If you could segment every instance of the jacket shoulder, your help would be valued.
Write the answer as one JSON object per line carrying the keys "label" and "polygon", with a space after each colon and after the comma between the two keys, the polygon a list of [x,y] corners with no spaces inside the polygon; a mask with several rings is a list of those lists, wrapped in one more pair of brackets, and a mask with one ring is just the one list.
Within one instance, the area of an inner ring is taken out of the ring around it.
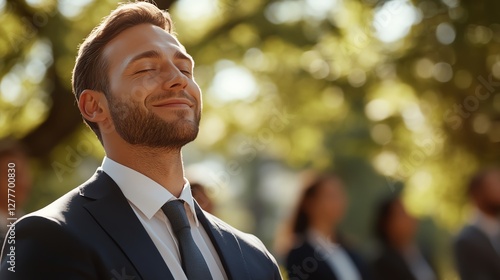
{"label": "jacket shoulder", "polygon": [[9,231],[3,247],[0,269],[0,278],[4,279],[38,279],[36,278],[52,275],[54,279],[89,279],[95,276],[95,271],[91,261],[80,261],[93,258],[91,253],[86,245],[82,243],[80,238],[76,237],[73,232],[64,226],[64,222],[53,217],[37,215],[34,213],[25,216],[12,226]]}
{"label": "jacket shoulder", "polygon": [[[81,221],[81,217],[88,214],[83,205],[86,203],[94,200],[100,196],[106,195],[110,184],[114,182],[103,172],[98,170],[96,173],[85,182],[69,191],[51,203],[46,206],[23,217],[22,219],[35,216],[42,217],[56,221],[62,226],[69,225],[76,225]],[[95,193],[100,191],[104,194],[95,195]]]}
{"label": "jacket shoulder", "polygon": [[213,222],[219,226],[220,230],[233,235],[237,238],[240,243],[254,248],[267,253],[267,249],[263,243],[259,238],[252,234],[246,233],[237,229],[215,216],[206,212],[205,211],[205,216]]}
{"label": "jacket shoulder", "polygon": [[319,255],[315,252],[313,248],[309,243],[302,239],[298,239],[295,244],[293,248],[291,248],[286,257],[285,262],[286,266],[289,271],[292,271],[293,266],[300,265],[305,261],[303,260],[310,258],[310,257],[317,258]]}
{"label": "jacket shoulder", "polygon": [[223,235],[232,235],[237,241],[246,264],[249,269],[257,269],[253,272],[258,274],[257,270],[272,272],[273,276],[267,279],[282,279],[280,274],[279,267],[276,260],[268,250],[261,240],[254,235],[243,232],[237,229],[218,218],[210,214],[205,212],[205,217],[217,226]]}

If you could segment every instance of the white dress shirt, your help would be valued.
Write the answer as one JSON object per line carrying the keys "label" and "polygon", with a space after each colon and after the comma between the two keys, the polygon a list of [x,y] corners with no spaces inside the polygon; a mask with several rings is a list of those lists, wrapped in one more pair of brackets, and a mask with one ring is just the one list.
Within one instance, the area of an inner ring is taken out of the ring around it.
{"label": "white dress shirt", "polygon": [[[188,280],[182,268],[181,259],[176,238],[171,228],[171,224],[161,209],[165,203],[176,198],[165,188],[148,177],[134,170],[116,162],[105,156],[101,168],[106,173],[115,181],[127,199],[130,205],[147,232],[169,268],[175,280]],[[185,201],[186,212],[191,226],[191,233],[196,244],[200,250],[210,270],[213,279],[227,279],[227,277],[219,257],[212,243],[203,226],[199,224],[196,214],[190,184],[185,178],[185,184],[179,198]]]}
{"label": "white dress shirt", "polygon": [[334,272],[338,279],[347,280],[361,280],[361,277],[355,265],[350,257],[344,249],[338,244],[332,242],[326,238],[318,232],[313,230],[309,230],[306,237],[316,251],[322,254],[322,255],[329,266]]}

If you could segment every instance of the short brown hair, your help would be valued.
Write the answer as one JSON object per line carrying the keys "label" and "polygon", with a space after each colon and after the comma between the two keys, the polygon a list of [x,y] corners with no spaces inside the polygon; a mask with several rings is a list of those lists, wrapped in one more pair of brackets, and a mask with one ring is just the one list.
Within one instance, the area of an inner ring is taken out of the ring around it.
{"label": "short brown hair", "polygon": [[[80,46],[73,71],[72,84],[73,88],[73,92],[77,101],[84,90],[88,89],[102,92],[107,96],[109,89],[109,84],[107,72],[108,67],[107,62],[102,56],[104,47],[114,38],[126,29],[142,24],[147,23],[160,27],[169,33],[173,35],[173,25],[169,13],[161,10],[153,4],[146,2],[122,3],[107,16],[92,31]],[[102,143],[102,136],[97,124],[89,121],[84,118],[85,122],[94,132]]]}

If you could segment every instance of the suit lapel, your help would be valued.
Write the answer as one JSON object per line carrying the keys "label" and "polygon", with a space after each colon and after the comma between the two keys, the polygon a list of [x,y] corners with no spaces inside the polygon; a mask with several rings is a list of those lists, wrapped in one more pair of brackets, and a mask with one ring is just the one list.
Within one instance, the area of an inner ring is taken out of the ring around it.
{"label": "suit lapel", "polygon": [[132,209],[121,191],[114,181],[106,174],[99,170],[90,181],[80,191],[81,195],[95,199],[96,200],[83,205],[99,224],[120,247],[139,273],[142,279],[174,279],[170,272],[161,255]]}
{"label": "suit lapel", "polygon": [[195,200],[196,216],[204,228],[212,242],[217,252],[225,270],[226,274],[230,280],[233,279],[250,279],[250,275],[247,268],[240,244],[230,228],[221,223],[217,223],[217,221],[210,216],[205,215]]}

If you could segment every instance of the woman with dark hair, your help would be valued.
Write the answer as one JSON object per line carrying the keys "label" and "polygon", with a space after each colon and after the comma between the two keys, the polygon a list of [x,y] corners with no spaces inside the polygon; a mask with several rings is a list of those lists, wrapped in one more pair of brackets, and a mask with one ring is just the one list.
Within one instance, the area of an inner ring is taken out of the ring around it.
{"label": "woman with dark hair", "polygon": [[381,253],[374,262],[373,267],[374,274],[376,280],[433,280],[437,279],[436,275],[429,263],[423,256],[415,241],[415,234],[417,226],[417,220],[408,213],[403,204],[399,195],[391,195],[380,203],[375,221],[375,233],[382,247]]}
{"label": "woman with dark hair", "polygon": [[329,175],[322,175],[306,188],[299,201],[297,212],[293,221],[292,228],[295,239],[295,245],[289,253],[286,260],[286,266],[290,280],[296,279],[325,280],[361,280],[368,279],[363,265],[359,257],[346,247],[339,237],[336,229],[343,217],[347,204],[347,200],[342,182],[337,176]]}

